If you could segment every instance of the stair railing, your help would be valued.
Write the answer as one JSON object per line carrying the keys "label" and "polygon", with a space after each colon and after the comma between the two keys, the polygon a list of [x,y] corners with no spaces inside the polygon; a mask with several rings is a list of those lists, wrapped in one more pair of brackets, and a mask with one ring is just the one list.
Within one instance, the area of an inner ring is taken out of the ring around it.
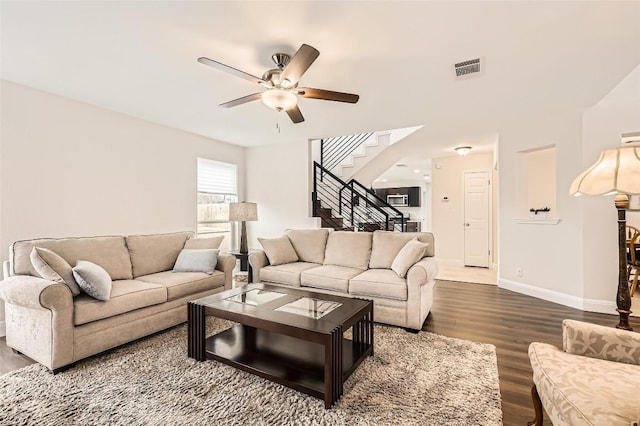
{"label": "stair railing", "polygon": [[406,231],[406,220],[403,213],[380,198],[372,191],[352,178],[348,184],[319,164],[314,162],[312,199],[314,216],[320,217],[319,209],[323,207],[339,213],[342,224],[338,227],[365,230],[371,230],[380,225],[386,230]]}
{"label": "stair railing", "polygon": [[360,146],[373,135],[373,131],[368,133],[328,138],[322,139],[320,145],[321,154],[320,165],[328,170],[332,170],[340,164],[345,159],[350,155]]}

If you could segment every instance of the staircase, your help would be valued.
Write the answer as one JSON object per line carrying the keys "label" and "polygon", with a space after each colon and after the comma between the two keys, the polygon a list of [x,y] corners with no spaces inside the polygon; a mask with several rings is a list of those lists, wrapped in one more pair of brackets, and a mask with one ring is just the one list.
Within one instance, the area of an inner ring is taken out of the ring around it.
{"label": "staircase", "polygon": [[333,173],[314,161],[314,173],[312,199],[313,207],[313,216],[320,218],[322,227],[329,227],[337,230],[366,231],[371,231],[380,229],[401,232],[406,230],[406,219],[401,212],[380,198],[370,189],[353,179],[346,183]]}

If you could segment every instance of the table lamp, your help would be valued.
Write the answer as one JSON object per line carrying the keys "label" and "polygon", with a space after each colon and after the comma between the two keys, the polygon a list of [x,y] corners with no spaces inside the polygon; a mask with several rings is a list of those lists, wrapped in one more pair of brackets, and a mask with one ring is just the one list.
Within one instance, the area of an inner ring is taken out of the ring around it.
{"label": "table lamp", "polygon": [[617,293],[617,310],[620,318],[617,328],[631,330],[628,319],[631,306],[631,298],[627,280],[626,261],[626,238],[625,234],[626,220],[626,210],[629,205],[629,195],[635,195],[640,194],[640,144],[634,143],[601,152],[598,160],[578,176],[573,182],[570,189],[570,194],[575,196],[584,195],[615,195],[614,203],[618,211],[618,239],[619,275]]}
{"label": "table lamp", "polygon": [[241,234],[240,253],[248,253],[246,227],[246,221],[258,221],[257,212],[257,204],[249,202],[238,202],[236,203],[230,203],[229,208],[229,221],[237,221],[241,222]]}

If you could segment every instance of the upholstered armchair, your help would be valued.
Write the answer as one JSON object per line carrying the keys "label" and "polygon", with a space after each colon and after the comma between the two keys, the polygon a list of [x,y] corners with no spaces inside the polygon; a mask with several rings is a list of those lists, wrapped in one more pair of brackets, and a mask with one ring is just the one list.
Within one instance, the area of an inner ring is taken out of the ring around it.
{"label": "upholstered armchair", "polygon": [[533,372],[532,396],[536,417],[529,425],[543,426],[543,406],[554,425],[605,425],[609,426],[622,425],[626,426],[637,425],[640,418],[640,334],[634,332],[571,320],[563,320],[563,350],[545,343],[533,342],[529,347],[529,356]]}

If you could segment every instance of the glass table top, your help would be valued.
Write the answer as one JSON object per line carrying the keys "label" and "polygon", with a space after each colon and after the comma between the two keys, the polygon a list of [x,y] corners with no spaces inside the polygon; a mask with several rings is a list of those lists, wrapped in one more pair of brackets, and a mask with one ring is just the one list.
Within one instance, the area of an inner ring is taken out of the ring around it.
{"label": "glass table top", "polygon": [[301,297],[274,310],[277,311],[286,312],[311,318],[315,319],[319,319],[341,306],[342,306],[342,303],[315,298],[305,297]]}
{"label": "glass table top", "polygon": [[268,290],[256,289],[252,289],[247,291],[231,297],[224,299],[231,301],[248,305],[257,306],[261,305],[286,296],[286,294]]}

